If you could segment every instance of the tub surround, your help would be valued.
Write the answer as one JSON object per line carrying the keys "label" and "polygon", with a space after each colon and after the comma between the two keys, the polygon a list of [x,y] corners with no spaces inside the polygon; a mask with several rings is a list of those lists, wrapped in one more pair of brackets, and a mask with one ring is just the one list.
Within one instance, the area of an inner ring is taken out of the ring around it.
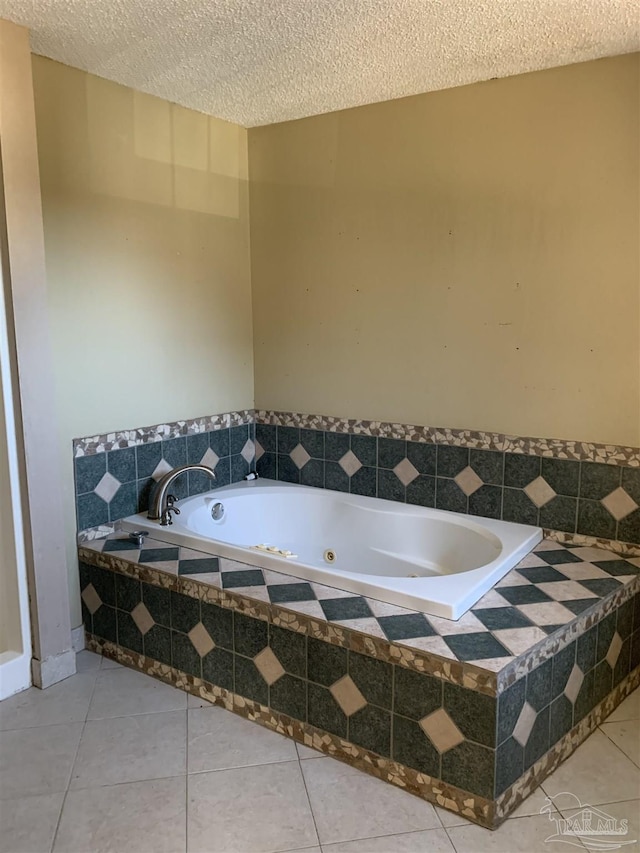
{"label": "tub surround", "polygon": [[[148,541],[141,550],[117,533],[79,547],[83,611],[89,646],[318,748],[487,826],[496,826],[637,684],[640,672],[640,560],[623,561],[608,552],[564,547],[546,540],[458,623],[439,620],[319,585],[160,542]],[[419,617],[429,627],[419,636],[408,636]],[[574,615],[566,602],[590,602]],[[565,592],[587,597],[565,599]]]}

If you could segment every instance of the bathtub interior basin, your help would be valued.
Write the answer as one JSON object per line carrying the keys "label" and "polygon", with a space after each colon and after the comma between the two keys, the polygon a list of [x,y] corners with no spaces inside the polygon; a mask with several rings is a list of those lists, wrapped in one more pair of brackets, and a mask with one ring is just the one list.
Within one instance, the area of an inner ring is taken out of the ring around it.
{"label": "bathtub interior basin", "polygon": [[153,537],[316,582],[449,619],[458,619],[542,539],[540,528],[297,485],[260,479],[214,490],[179,502],[180,515],[166,528],[142,514],[127,518],[120,524],[123,530],[147,529]]}

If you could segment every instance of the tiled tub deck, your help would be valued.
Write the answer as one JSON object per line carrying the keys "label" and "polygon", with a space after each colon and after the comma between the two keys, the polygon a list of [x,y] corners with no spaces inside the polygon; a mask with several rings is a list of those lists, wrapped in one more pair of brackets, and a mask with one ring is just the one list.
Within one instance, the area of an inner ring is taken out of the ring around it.
{"label": "tiled tub deck", "polygon": [[118,532],[79,546],[83,614],[89,647],[329,754],[488,827],[496,827],[640,682],[640,558],[623,558],[609,551],[544,541],[458,622],[435,618],[317,584],[149,539],[140,550]]}

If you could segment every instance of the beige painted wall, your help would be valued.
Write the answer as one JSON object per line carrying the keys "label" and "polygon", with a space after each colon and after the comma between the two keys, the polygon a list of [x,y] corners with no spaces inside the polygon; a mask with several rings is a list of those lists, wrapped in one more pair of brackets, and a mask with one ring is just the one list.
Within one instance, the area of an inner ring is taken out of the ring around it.
{"label": "beige painted wall", "polygon": [[71,441],[75,437],[253,406],[253,367],[250,283],[246,130],[39,57],[33,57],[35,98],[58,411],[61,436],[61,489],[65,506],[73,624],[80,624],[74,551],[74,516]]}
{"label": "beige painted wall", "polygon": [[[21,652],[23,648],[20,620],[20,606],[18,586],[16,546],[14,531],[13,497],[10,485],[9,464],[2,378],[0,373],[0,542],[2,546],[0,550],[0,654],[7,651]],[[0,329],[0,334],[6,334],[5,329]],[[4,320],[0,313],[0,323]]]}
{"label": "beige painted wall", "polygon": [[256,407],[634,445],[640,444],[640,337],[638,131],[639,55],[629,55],[448,90],[249,131],[251,238]]}

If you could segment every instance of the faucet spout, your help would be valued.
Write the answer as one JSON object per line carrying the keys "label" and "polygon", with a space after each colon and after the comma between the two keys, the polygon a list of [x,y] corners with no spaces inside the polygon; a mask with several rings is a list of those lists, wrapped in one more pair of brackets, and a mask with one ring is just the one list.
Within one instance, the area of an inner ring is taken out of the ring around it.
{"label": "faucet spout", "polygon": [[148,518],[152,520],[159,520],[163,527],[172,524],[172,512],[179,513],[178,507],[172,507],[175,500],[169,493],[169,488],[179,476],[186,472],[193,471],[199,471],[207,474],[213,481],[216,477],[216,473],[210,467],[200,464],[188,464],[174,469],[166,474],[157,482],[152,491],[149,501]]}

